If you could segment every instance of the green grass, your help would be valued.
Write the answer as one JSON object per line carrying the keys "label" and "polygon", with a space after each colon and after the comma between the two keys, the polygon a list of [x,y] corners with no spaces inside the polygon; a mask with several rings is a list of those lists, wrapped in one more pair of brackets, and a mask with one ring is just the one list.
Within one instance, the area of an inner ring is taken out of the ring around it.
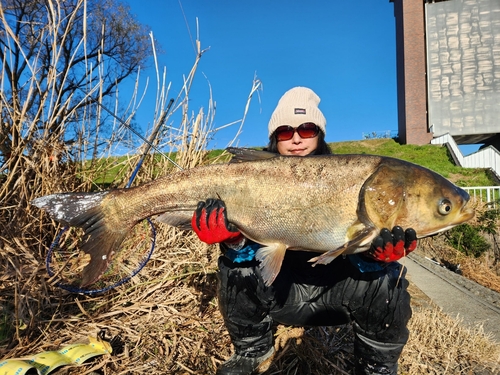
{"label": "green grass", "polygon": [[496,184],[489,170],[481,168],[463,168],[455,165],[446,147],[439,145],[401,145],[392,139],[377,139],[373,140],[355,141],[332,143],[330,145],[334,153],[343,154],[373,154],[393,157],[411,162],[428,168],[442,175],[459,186],[492,186]]}

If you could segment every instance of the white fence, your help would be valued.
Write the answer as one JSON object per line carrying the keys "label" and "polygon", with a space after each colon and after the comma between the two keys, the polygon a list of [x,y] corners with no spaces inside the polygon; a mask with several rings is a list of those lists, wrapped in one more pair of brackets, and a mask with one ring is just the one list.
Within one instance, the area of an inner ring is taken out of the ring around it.
{"label": "white fence", "polygon": [[490,208],[496,208],[499,202],[500,196],[500,186],[481,186],[477,187],[461,187],[468,192],[470,196],[481,200],[486,203],[492,203]]}

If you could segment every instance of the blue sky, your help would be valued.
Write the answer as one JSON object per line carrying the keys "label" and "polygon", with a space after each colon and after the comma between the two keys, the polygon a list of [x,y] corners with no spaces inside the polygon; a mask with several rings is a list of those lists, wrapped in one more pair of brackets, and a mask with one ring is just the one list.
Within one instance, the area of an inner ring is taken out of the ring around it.
{"label": "blue sky", "polygon": [[[321,98],[320,106],[327,119],[327,142],[363,139],[363,133],[397,130],[396,62],[395,49],[395,22],[392,3],[386,0],[335,1],[235,0],[128,0],[131,10],[139,22],[148,26],[161,45],[162,53],[158,56],[159,64],[167,67],[167,81],[172,83],[171,96],[177,95],[182,86],[182,75],[189,73],[195,58],[194,41],[197,33],[196,22],[198,18],[201,49],[210,48],[201,59],[192,93],[190,106],[192,110],[207,106],[210,87],[217,106],[214,126],[220,126],[241,119],[254,76],[261,80],[263,89],[259,97],[254,97],[239,142],[240,146],[262,146],[267,144],[267,123],[282,93],[294,86],[306,86],[312,88]],[[141,108],[135,121],[146,126],[153,118],[154,87],[151,83],[147,101]],[[236,131],[236,126],[219,133],[210,147],[224,148]],[[154,69],[142,73],[143,77],[147,75],[155,82]]]}

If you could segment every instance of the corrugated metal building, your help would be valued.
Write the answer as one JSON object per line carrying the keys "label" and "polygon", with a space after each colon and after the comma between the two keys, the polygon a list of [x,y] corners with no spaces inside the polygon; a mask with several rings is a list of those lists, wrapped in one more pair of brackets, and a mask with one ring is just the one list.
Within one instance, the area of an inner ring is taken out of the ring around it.
{"label": "corrugated metal building", "polygon": [[454,0],[436,1],[414,0],[391,0],[394,4],[397,54],[399,135],[402,143],[417,144],[428,144],[432,139],[449,133],[457,144],[479,144],[492,145],[500,148],[500,0]]}

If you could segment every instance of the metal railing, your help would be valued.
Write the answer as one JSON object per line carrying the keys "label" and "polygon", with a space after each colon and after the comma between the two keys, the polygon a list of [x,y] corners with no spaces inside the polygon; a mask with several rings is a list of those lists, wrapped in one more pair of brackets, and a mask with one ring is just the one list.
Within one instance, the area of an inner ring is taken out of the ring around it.
{"label": "metal railing", "polygon": [[500,186],[480,186],[476,187],[463,187],[464,190],[468,192],[470,196],[480,200],[486,203],[491,203],[491,208],[497,208],[500,198]]}

